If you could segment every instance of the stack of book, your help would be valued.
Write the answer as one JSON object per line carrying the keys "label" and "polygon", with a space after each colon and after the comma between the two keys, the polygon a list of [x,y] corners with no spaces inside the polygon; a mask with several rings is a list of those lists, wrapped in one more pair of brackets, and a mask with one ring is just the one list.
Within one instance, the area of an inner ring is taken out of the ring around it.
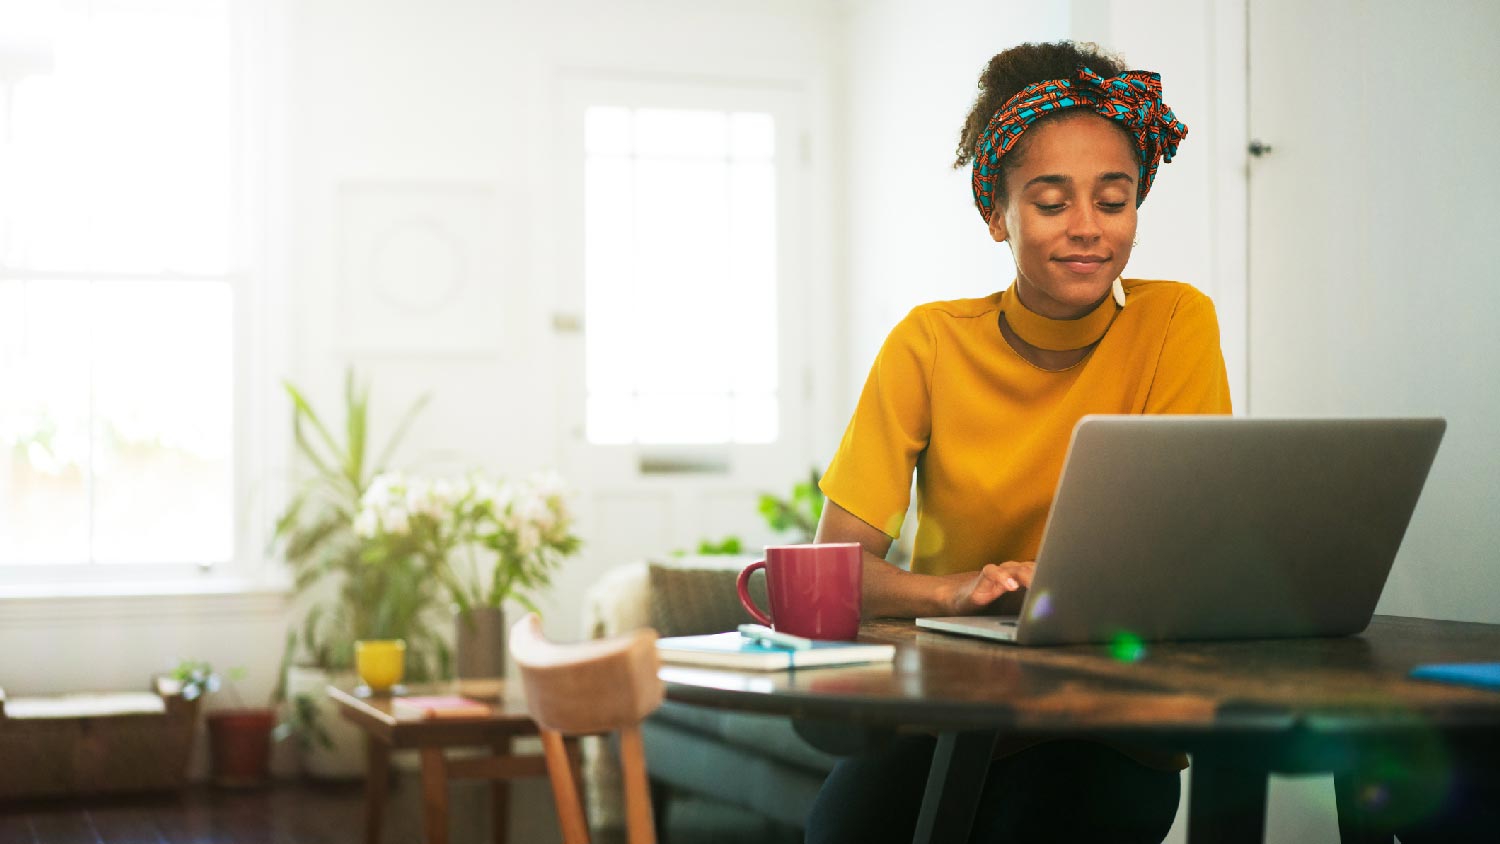
{"label": "stack of book", "polygon": [[697,636],[671,637],[658,640],[658,651],[663,661],[670,663],[737,670],[766,671],[893,661],[895,649],[892,645],[813,640],[801,647],[786,647],[734,632]]}

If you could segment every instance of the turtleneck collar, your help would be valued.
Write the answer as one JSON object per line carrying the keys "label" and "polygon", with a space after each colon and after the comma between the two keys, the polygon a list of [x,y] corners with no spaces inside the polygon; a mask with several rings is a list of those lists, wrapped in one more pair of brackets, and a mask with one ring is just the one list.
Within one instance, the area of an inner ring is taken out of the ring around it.
{"label": "turtleneck collar", "polygon": [[1039,315],[1024,306],[1017,293],[1017,284],[1013,283],[1001,296],[999,307],[1010,327],[1021,340],[1036,348],[1051,351],[1066,351],[1082,349],[1097,343],[1104,335],[1124,305],[1123,287],[1117,279],[1114,285],[1113,295],[1107,297],[1090,312],[1076,319],[1058,320]]}

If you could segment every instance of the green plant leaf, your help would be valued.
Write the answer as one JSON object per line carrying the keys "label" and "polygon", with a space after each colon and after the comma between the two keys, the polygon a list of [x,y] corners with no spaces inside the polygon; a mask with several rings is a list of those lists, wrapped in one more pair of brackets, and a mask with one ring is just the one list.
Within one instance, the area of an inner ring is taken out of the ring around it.
{"label": "green plant leaf", "polygon": [[[297,419],[305,419],[312,424],[330,454],[337,455],[342,450],[327,427],[322,422],[305,397],[296,387],[288,382],[283,382],[284,388],[293,401],[294,407],[294,432]],[[310,441],[303,451],[304,455],[315,460],[318,456]]]}
{"label": "green plant leaf", "polygon": [[356,382],[354,371],[351,366],[345,372],[345,394],[347,446],[345,451],[346,461],[344,465],[345,475],[355,489],[362,493],[367,487],[365,475],[365,444],[368,418],[369,388],[362,390]]}
{"label": "green plant leaf", "polygon": [[377,471],[383,470],[421,411],[426,407],[432,394],[423,394],[407,410],[374,465]]}

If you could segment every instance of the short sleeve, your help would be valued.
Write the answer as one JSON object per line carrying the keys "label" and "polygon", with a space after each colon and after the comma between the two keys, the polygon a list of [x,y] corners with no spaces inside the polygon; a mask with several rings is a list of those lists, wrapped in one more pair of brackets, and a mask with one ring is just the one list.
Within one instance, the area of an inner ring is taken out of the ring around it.
{"label": "short sleeve", "polygon": [[1226,369],[1222,352],[1216,311],[1210,298],[1189,287],[1177,304],[1165,335],[1162,350],[1143,411],[1148,414],[1230,414],[1232,410]]}
{"label": "short sleeve", "polygon": [[819,486],[828,498],[858,518],[895,539],[909,504],[913,470],[929,440],[931,415],[930,400],[931,378],[937,346],[927,313],[921,308],[914,310],[892,330],[874,361],[856,408],[835,455]]}

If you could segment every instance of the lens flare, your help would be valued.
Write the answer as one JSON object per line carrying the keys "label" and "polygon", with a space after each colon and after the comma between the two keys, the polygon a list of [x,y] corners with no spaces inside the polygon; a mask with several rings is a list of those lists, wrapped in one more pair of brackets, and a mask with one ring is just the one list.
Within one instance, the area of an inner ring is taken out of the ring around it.
{"label": "lens flare", "polygon": [[899,536],[903,526],[905,511],[895,513],[886,521],[884,532],[889,536]]}
{"label": "lens flare", "polygon": [[1139,636],[1128,631],[1120,631],[1113,636],[1109,643],[1109,651],[1114,659],[1124,662],[1136,662],[1143,658],[1147,652],[1143,641]]}
{"label": "lens flare", "polygon": [[916,557],[920,558],[936,556],[941,553],[945,545],[944,529],[934,520],[929,518],[921,522],[916,536],[914,552]]}
{"label": "lens flare", "polygon": [[1052,599],[1049,591],[1044,591],[1037,594],[1031,604],[1029,612],[1029,618],[1034,621],[1047,618],[1050,614],[1051,610]]}
{"label": "lens flare", "polygon": [[1384,808],[1389,803],[1390,795],[1388,787],[1380,783],[1372,783],[1366,785],[1361,791],[1359,798],[1361,804],[1366,810],[1377,811]]}

